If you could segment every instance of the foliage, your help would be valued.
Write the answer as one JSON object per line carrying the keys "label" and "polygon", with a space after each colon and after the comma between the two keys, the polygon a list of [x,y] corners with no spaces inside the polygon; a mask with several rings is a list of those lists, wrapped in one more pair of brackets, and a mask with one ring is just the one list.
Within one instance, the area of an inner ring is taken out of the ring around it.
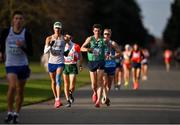
{"label": "foliage", "polygon": [[175,49],[179,47],[180,47],[180,41],[179,43],[180,39],[180,14],[179,16],[180,10],[180,2],[179,0],[175,0],[173,4],[171,6],[171,11],[172,15],[169,20],[167,25],[163,34],[163,38],[164,38],[165,45],[164,47],[166,48]]}
{"label": "foliage", "polygon": [[144,46],[148,41],[148,34],[146,30],[143,26],[141,18],[141,11],[137,4],[135,0],[112,0],[114,1],[102,0],[97,1],[95,0],[75,0],[77,1],[69,0],[25,0],[4,0],[0,2],[0,30],[5,27],[10,26],[10,22],[11,16],[14,10],[20,10],[24,11],[26,19],[25,25],[31,32],[33,36],[33,48],[36,53],[33,58],[34,59],[39,60],[43,52],[45,38],[52,33],[52,27],[54,22],[58,20],[62,22],[64,31],[68,31],[72,32],[74,36],[74,40],[81,45],[85,41],[86,37],[92,34],[91,28],[94,23],[98,23],[102,24],[104,28],[108,27],[112,28],[113,34],[113,39],[117,41],[119,44],[123,45],[128,42],[129,43],[136,42]]}

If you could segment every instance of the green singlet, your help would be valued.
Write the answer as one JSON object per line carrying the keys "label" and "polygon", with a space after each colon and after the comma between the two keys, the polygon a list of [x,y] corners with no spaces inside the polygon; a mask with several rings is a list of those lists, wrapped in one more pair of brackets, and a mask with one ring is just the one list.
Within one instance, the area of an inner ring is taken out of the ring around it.
{"label": "green singlet", "polygon": [[97,61],[104,60],[104,53],[105,45],[104,41],[102,37],[97,41],[94,36],[91,36],[91,39],[89,48],[93,48],[93,51],[91,52],[86,53],[88,54],[88,61]]}

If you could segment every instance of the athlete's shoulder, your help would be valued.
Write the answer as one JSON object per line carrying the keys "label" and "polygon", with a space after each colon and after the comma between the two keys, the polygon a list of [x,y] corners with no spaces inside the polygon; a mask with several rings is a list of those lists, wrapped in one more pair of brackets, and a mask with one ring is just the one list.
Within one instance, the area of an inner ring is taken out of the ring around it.
{"label": "athlete's shoulder", "polygon": [[92,36],[90,36],[86,38],[86,42],[90,42],[92,40]]}
{"label": "athlete's shoulder", "polygon": [[47,35],[46,40],[50,41],[52,39],[52,35],[49,36],[48,37]]}

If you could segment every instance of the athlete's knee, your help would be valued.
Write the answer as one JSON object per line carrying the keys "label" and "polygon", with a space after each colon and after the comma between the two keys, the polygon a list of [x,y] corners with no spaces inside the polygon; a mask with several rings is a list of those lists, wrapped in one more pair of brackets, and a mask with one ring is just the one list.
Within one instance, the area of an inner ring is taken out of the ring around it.
{"label": "athlete's knee", "polygon": [[61,75],[60,74],[56,74],[56,83],[59,87],[61,84]]}

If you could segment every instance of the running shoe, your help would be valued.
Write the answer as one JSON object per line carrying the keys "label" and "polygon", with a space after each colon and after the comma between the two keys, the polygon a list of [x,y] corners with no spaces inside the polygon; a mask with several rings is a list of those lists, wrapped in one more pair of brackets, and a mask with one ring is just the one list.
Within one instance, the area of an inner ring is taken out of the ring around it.
{"label": "running shoe", "polygon": [[125,85],[124,83],[125,88],[129,88],[129,82],[127,81],[125,81]]}
{"label": "running shoe", "polygon": [[60,108],[58,107],[62,106],[62,104],[60,100],[55,100],[55,105],[54,103],[55,108]]}
{"label": "running shoe", "polygon": [[12,122],[11,121],[13,120],[13,115],[11,114],[9,114],[5,117],[4,122],[4,123],[8,124]]}
{"label": "running shoe", "polygon": [[120,86],[119,85],[115,85],[114,87],[115,91],[117,91],[121,88],[119,88]]}
{"label": "running shoe", "polygon": [[68,108],[71,107],[71,103],[70,100],[68,100],[66,105],[64,106]]}
{"label": "running shoe", "polygon": [[147,76],[143,76],[142,79],[144,81],[148,80],[147,79]]}
{"label": "running shoe", "polygon": [[70,93],[69,91],[70,102],[73,103],[74,102],[74,98],[71,91]]}
{"label": "running shoe", "polygon": [[99,108],[100,106],[100,102],[96,102],[95,105],[96,108]]}
{"label": "running shoe", "polygon": [[19,122],[19,116],[18,115],[14,115],[13,118],[13,124],[18,124]]}
{"label": "running shoe", "polygon": [[110,99],[108,97],[105,102],[106,105],[109,106],[110,106]]}
{"label": "running shoe", "polygon": [[97,94],[94,92],[92,96],[92,99],[93,103],[96,103],[97,99]]}
{"label": "running shoe", "polygon": [[105,97],[102,97],[101,102],[103,104],[105,104],[106,100]]}
{"label": "running shoe", "polygon": [[133,89],[136,90],[139,88],[139,84],[136,82],[135,81]]}

